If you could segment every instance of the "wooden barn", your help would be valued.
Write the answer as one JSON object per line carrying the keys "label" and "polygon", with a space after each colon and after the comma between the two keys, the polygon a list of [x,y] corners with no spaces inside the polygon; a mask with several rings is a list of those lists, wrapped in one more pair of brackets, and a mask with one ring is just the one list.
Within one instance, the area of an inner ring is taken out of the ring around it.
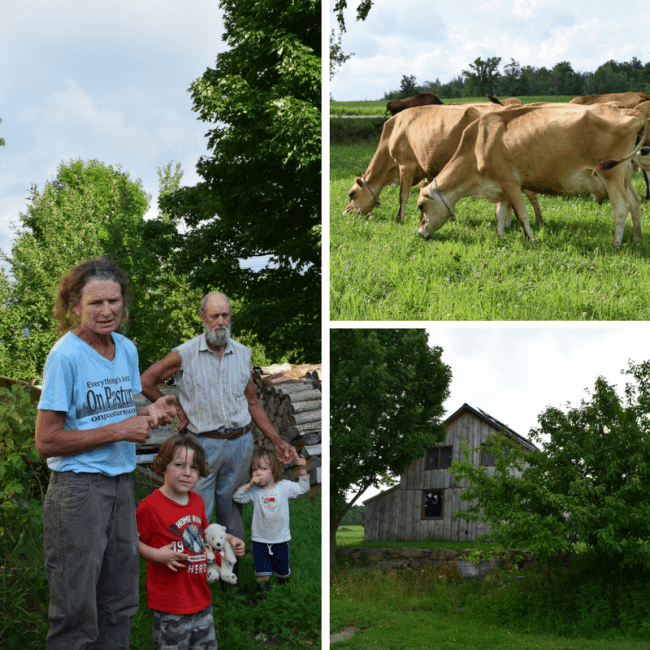
{"label": "wooden barn", "polygon": [[[446,436],[444,441],[424,451],[423,456],[415,460],[401,477],[400,484],[364,502],[366,508],[364,541],[423,540],[435,538],[456,541],[474,541],[478,536],[489,533],[489,526],[481,522],[470,522],[454,517],[454,512],[465,509],[470,504],[461,500],[461,494],[468,485],[466,480],[455,482],[449,469],[453,460],[460,460],[461,441],[472,447],[482,448],[488,434],[502,431],[514,442],[533,450],[535,445],[483,411],[465,404],[445,421]],[[494,457],[482,450],[473,454],[474,465],[494,466]]]}

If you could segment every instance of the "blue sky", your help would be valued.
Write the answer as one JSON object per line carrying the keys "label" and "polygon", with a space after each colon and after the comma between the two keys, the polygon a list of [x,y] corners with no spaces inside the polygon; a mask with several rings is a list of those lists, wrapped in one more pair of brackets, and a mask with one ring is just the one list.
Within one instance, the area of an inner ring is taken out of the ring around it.
{"label": "blue sky", "polygon": [[346,15],[347,32],[343,34],[342,45],[345,53],[356,53],[340,70],[331,82],[330,91],[334,100],[343,101],[380,99],[385,92],[400,88],[401,77],[415,75],[418,83],[439,79],[445,83],[456,77],[477,58],[502,57],[500,71],[513,58],[523,65],[552,68],[557,62],[570,61],[575,71],[593,71],[608,60],[629,61],[635,56],[645,63],[650,60],[650,45],[648,41],[650,14],[641,0],[621,0],[613,4],[603,0],[567,2],[563,0],[473,0],[469,2],[431,2],[427,0],[375,0],[367,19],[359,23],[353,19],[357,3],[351,0]]}
{"label": "blue sky", "polygon": [[191,82],[202,75],[206,68],[215,64],[217,53],[226,49],[221,37],[223,27],[216,0],[110,0],[103,2],[34,0],[4,4],[0,24],[0,87],[2,91],[0,135],[7,143],[0,151],[0,249],[9,254],[14,234],[9,226],[25,210],[27,194],[33,182],[42,190],[46,181],[54,177],[60,164],[75,159],[96,159],[114,166],[120,165],[134,179],[141,179],[145,189],[152,197],[150,216],[157,214],[158,168],[171,161],[180,162],[185,173],[182,184],[193,185],[199,180],[194,168],[199,157],[207,152],[205,134],[208,126],[196,119],[188,89]]}

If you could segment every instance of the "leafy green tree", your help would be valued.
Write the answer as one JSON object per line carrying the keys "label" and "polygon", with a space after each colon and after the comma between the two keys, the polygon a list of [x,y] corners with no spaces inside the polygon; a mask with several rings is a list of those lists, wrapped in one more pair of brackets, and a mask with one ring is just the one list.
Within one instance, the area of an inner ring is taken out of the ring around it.
{"label": "leafy green tree", "polygon": [[125,333],[136,343],[144,367],[193,334],[200,323],[197,313],[199,294],[190,290],[186,282],[169,270],[166,261],[154,255],[143,243],[144,217],[150,201],[139,180],[134,181],[118,167],[107,166],[95,160],[87,161],[76,160],[60,166],[54,179],[47,181],[42,191],[32,185],[26,211],[19,215],[20,224],[11,254],[1,257],[11,265],[12,280],[3,274],[0,279],[0,374],[30,381],[40,377],[47,354],[58,336],[57,325],[52,317],[56,287],[60,278],[80,261],[105,255],[115,258],[128,275],[133,290],[133,303]]}
{"label": "leafy green tree", "polygon": [[585,94],[625,92],[632,89],[632,83],[628,77],[625,70],[620,67],[615,61],[611,60],[597,68],[593,75],[589,78],[588,83],[585,88]]}
{"label": "leafy green tree", "polygon": [[[4,138],[0,138],[0,146],[5,146],[5,142]],[[0,119],[0,125],[2,122],[1,117]]]}
{"label": "leafy green tree", "polygon": [[345,514],[341,520],[340,525],[344,526],[347,525],[358,525],[363,526],[365,523],[365,518],[366,506],[352,506]]}
{"label": "leafy green tree", "polygon": [[332,29],[330,36],[330,80],[333,78],[339,68],[355,54],[353,53],[345,54],[342,47],[341,34],[336,35],[335,30]]}
{"label": "leafy green tree", "polygon": [[512,444],[501,434],[492,437],[490,450],[496,457],[495,471],[473,466],[467,451],[463,460],[452,465],[454,480],[469,479],[471,487],[465,491],[463,498],[475,502],[463,516],[467,520],[485,520],[492,528],[489,537],[506,547],[524,547],[535,551],[543,562],[548,563],[560,553],[573,552],[577,543],[586,544],[595,554],[603,569],[628,566],[650,567],[650,493],[647,488],[650,481],[650,361],[637,365],[631,364],[625,373],[634,379],[626,385],[624,399],[602,376],[596,380],[594,392],[577,407],[567,406],[566,411],[550,406],[538,417],[540,427],[531,430],[531,437],[541,448],[528,453],[519,445]]}
{"label": "leafy green tree", "polygon": [[515,60],[511,58],[510,62],[504,66],[504,73],[500,78],[498,84],[497,89],[500,96],[515,96],[523,94],[522,92],[521,74],[522,72],[520,64]]}
{"label": "leafy green tree", "polygon": [[[183,187],[161,198],[160,209],[171,217],[169,223],[160,220],[147,229],[147,241],[159,247],[161,241],[173,249],[176,272],[189,277],[195,287],[219,286],[232,297],[243,299],[238,319],[242,327],[257,335],[274,357],[289,353],[293,360],[315,361],[320,358],[321,134],[321,36],[320,3],[316,0],[263,0],[259,2],[221,1],[225,30],[223,38],[231,49],[218,55],[216,64],[190,85],[194,108],[200,119],[210,124],[208,139],[209,155],[200,158],[196,170],[203,180],[194,187]],[[257,256],[270,256],[270,263],[258,273],[239,262]],[[183,220],[189,230],[184,235],[175,228]]]}
{"label": "leafy green tree", "polygon": [[494,94],[497,82],[501,74],[497,70],[502,57],[491,57],[484,61],[479,57],[469,65],[470,70],[463,70],[463,73],[467,79],[468,83],[475,91],[479,95],[484,95],[488,93]]}
{"label": "leafy green tree", "polygon": [[410,97],[418,93],[418,87],[416,82],[416,78],[414,75],[408,76],[403,74],[400,86],[399,98],[401,99]]}
{"label": "leafy green tree", "polygon": [[575,73],[570,63],[565,61],[556,64],[553,69],[554,83],[554,89],[557,95],[579,95],[582,90],[582,80],[579,74]]}
{"label": "leafy green tree", "polygon": [[[451,369],[441,361],[442,348],[429,346],[426,331],[417,329],[332,329],[330,342],[331,392],[330,417],[330,538],[332,561],[336,551],[336,531],[343,516],[371,486],[377,487],[403,472],[410,463],[444,435],[441,420],[444,410],[442,405],[449,393]],[[355,495],[348,501],[348,493]]]}
{"label": "leafy green tree", "polygon": [[[348,0],[336,0],[333,10],[336,16],[339,27],[342,32],[346,32],[345,23],[344,12],[348,5]],[[356,13],[356,20],[365,20],[371,8],[372,8],[373,0],[359,0]]]}

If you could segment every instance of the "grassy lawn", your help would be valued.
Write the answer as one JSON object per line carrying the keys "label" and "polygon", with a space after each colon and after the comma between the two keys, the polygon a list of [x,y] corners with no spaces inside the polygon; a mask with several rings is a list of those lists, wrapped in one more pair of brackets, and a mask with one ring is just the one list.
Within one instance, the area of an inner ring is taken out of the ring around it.
{"label": "grassy lawn", "polygon": [[353,648],[357,650],[459,650],[482,650],[490,648],[530,648],[552,650],[649,650],[650,642],[641,640],[628,640],[581,638],[570,638],[552,634],[540,634],[522,633],[475,620],[460,609],[442,612],[439,600],[433,596],[412,597],[403,602],[400,609],[395,609],[396,601],[382,602],[367,598],[347,597],[342,593],[332,595],[330,607],[331,632],[335,634],[346,628],[353,628],[354,634],[351,638],[329,644],[334,648]]}
{"label": "grassy lawn", "polygon": [[[642,576],[627,582],[609,602],[597,572],[590,566],[554,570],[550,579],[544,570],[530,569],[522,574],[513,567],[482,579],[458,577],[453,564],[413,571],[366,568],[339,569],[331,577],[330,615],[331,647],[364,650],[436,650],[502,648],[538,648],[552,650],[650,650],[650,626],[647,622],[648,580]],[[447,548],[477,548],[488,549],[489,545],[438,541],[363,543],[363,526],[343,526],[337,535],[337,545],[341,547],[409,546]],[[633,611],[640,606],[645,608],[643,612]]]}
{"label": "grassy lawn", "polygon": [[[620,249],[612,247],[614,228],[613,210],[608,200],[600,206],[584,194],[565,198],[540,196],[540,204],[547,226],[538,226],[531,220],[535,242],[527,242],[517,223],[500,241],[497,237],[493,203],[467,198],[458,202],[456,223],[448,223],[427,242],[416,234],[418,223],[416,204],[419,189],[412,188],[404,223],[395,222],[398,205],[398,186],[386,186],[381,195],[381,207],[374,209],[368,217],[342,214],[354,177],[363,174],[376,148],[376,142],[332,146],[330,153],[330,307],[333,320],[650,320],[650,306],[643,288],[650,282],[650,232],[641,243],[632,242],[632,227],[629,218]],[[641,196],[646,195],[642,177],[635,173],[634,183]],[[642,203],[642,219],[647,218],[650,205]]]}

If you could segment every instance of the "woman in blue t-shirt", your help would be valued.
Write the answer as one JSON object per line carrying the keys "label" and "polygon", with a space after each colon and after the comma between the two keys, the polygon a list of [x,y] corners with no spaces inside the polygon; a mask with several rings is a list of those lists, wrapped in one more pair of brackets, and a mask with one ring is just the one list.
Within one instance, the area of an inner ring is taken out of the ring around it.
{"label": "woman in blue t-shirt", "polygon": [[150,438],[149,429],[172,421],[175,414],[172,395],[136,412],[133,396],[141,391],[137,351],[133,343],[116,332],[126,319],[130,294],[126,277],[116,263],[107,258],[84,262],[62,278],[57,291],[55,316],[58,320],[61,337],[52,348],[45,363],[42,392],[36,423],[36,442],[38,450],[52,471],[46,498],[43,519],[46,568],[50,591],[48,649],[93,647],[129,650],[131,623],[138,606],[138,540],[131,473],[135,468],[135,444]]}

